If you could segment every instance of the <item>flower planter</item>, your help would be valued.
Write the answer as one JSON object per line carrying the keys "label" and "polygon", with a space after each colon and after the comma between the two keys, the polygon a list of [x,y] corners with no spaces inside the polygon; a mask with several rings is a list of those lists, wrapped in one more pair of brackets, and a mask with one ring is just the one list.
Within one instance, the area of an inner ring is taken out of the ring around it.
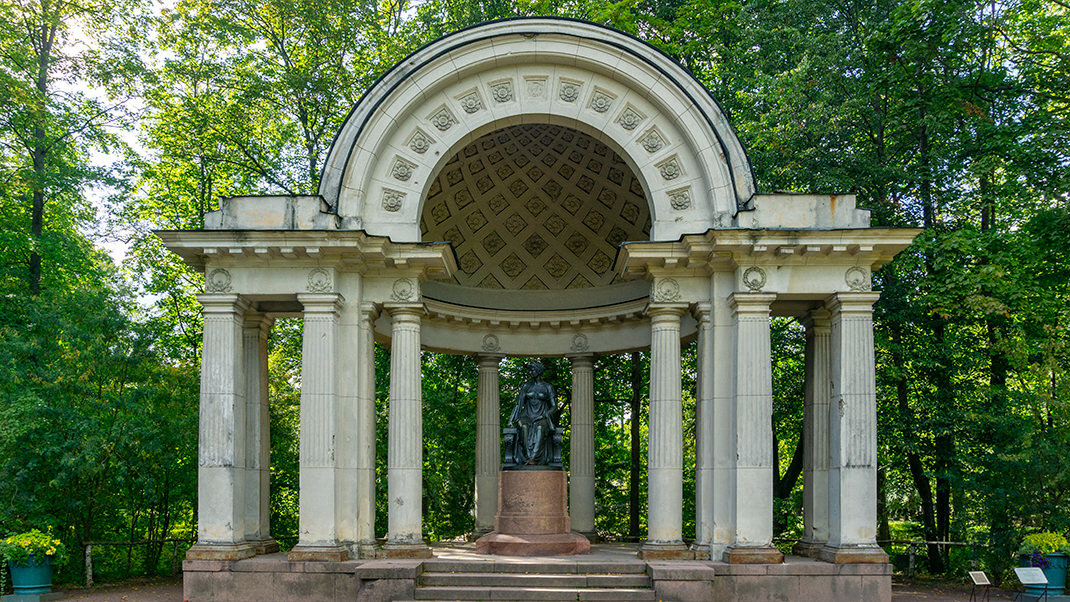
{"label": "flower planter", "polygon": [[51,558],[45,557],[39,560],[35,555],[30,555],[23,563],[8,562],[8,567],[12,582],[14,595],[31,595],[50,593],[53,570]]}
{"label": "flower planter", "polygon": [[[1070,561],[1070,556],[1057,552],[1043,555],[1049,562],[1048,568],[1041,569],[1048,581],[1046,592],[1048,596],[1063,595],[1065,588],[1068,565]],[[1032,595],[1041,596],[1045,594],[1045,586],[1026,586],[1025,593]],[[1033,566],[1030,562],[1030,555],[1021,555],[1022,566]]]}

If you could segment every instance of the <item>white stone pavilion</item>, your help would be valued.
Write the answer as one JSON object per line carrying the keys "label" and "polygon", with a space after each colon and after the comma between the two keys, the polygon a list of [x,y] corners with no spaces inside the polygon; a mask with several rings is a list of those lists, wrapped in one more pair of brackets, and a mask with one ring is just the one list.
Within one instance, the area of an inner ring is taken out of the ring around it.
{"label": "white stone pavilion", "polygon": [[[205,274],[199,473],[198,540],[188,559],[236,560],[277,550],[269,527],[266,344],[274,318],[300,316],[304,321],[300,423],[300,538],[290,560],[426,556],[421,507],[422,425],[420,350],[475,355],[479,364],[475,530],[492,529],[500,458],[498,365],[503,356],[568,356],[573,370],[569,509],[574,531],[594,531],[593,357],[600,354],[650,349],[648,536],[638,554],[647,559],[698,557],[733,563],[781,563],[773,544],[773,469],[770,317],[797,316],[807,327],[805,429],[805,539],[796,551],[835,563],[887,562],[876,542],[876,421],[871,272],[909,244],[918,231],[870,228],[869,212],[856,208],[853,195],[760,195],[744,148],[710,93],[667,55],[630,36],[587,23],[556,19],[517,19],[486,24],[443,37],[406,58],[377,82],[351,112],[329,151],[317,196],[229,198],[207,218],[205,230],[158,232],[167,246]],[[390,348],[388,478],[389,532],[375,533],[374,340]],[[697,437],[686,439],[682,427],[681,344],[698,338]],[[682,532],[684,446],[696,446],[696,533]]]}

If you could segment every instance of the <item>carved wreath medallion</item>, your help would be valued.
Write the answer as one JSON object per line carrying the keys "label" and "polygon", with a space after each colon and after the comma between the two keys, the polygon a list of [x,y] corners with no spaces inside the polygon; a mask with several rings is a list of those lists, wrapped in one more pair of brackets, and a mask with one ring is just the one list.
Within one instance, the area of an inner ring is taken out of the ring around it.
{"label": "carved wreath medallion", "polygon": [[331,287],[331,274],[322,268],[314,268],[309,273],[307,283],[307,287],[310,292],[327,292]]}
{"label": "carved wreath medallion", "polygon": [[231,275],[227,270],[220,268],[216,268],[207,273],[205,280],[205,288],[206,292],[213,292],[222,293],[231,291]]}
{"label": "carved wreath medallion", "polygon": [[767,281],[767,277],[765,272],[761,267],[753,266],[744,271],[742,278],[744,285],[750,290],[754,292],[760,291],[763,288]]}
{"label": "carved wreath medallion", "polygon": [[673,302],[679,300],[680,296],[680,288],[678,282],[672,278],[663,278],[657,280],[654,284],[652,294],[653,300],[657,302]]}
{"label": "carved wreath medallion", "polygon": [[395,301],[402,302],[411,301],[415,300],[416,292],[416,284],[411,278],[403,278],[395,281],[392,288],[392,297]]}
{"label": "carved wreath medallion", "polygon": [[871,284],[868,271],[864,267],[854,266],[846,270],[845,277],[845,281],[850,290],[858,292],[865,292],[871,290]]}
{"label": "carved wreath medallion", "polygon": [[657,130],[652,129],[642,137],[640,141],[645,150],[650,153],[654,153],[663,148],[665,144],[665,140]]}
{"label": "carved wreath medallion", "polygon": [[572,352],[579,353],[588,351],[589,347],[588,337],[584,334],[578,333],[572,337],[570,349]]}
{"label": "carved wreath medallion", "polygon": [[482,339],[482,343],[481,347],[484,352],[496,352],[500,350],[500,340],[495,334],[487,334]]}

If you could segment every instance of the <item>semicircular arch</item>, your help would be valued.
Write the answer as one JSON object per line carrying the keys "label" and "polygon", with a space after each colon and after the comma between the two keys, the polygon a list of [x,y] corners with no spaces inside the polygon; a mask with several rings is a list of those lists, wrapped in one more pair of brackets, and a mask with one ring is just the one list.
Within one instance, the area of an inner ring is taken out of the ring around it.
{"label": "semicircular arch", "polygon": [[651,240],[670,240],[728,223],[738,206],[755,192],[754,178],[744,149],[716,103],[695,79],[669,58],[635,38],[590,23],[553,19],[517,19],[477,26],[433,42],[408,58],[376,84],[354,109],[334,143],[325,163],[320,192],[346,222],[396,241],[419,242],[421,207],[431,181],[449,154],[494,129],[523,123],[557,123],[593,134],[622,155],[644,186],[652,219]]}

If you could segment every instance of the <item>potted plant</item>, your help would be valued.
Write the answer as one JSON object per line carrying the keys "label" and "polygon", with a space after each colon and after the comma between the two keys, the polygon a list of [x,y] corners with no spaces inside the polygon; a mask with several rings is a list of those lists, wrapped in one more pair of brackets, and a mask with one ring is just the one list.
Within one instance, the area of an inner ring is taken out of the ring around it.
{"label": "potted plant", "polygon": [[[1043,532],[1026,535],[1018,552],[1023,567],[1039,567],[1044,573],[1048,581],[1048,585],[1046,591],[1048,595],[1063,595],[1066,581],[1068,562],[1070,558],[1067,554],[1070,547],[1066,538],[1059,534],[1048,532]],[[1042,595],[1046,592],[1044,586],[1027,586],[1026,593],[1037,595]]]}
{"label": "potted plant", "polygon": [[53,537],[51,533],[44,533],[36,529],[28,532],[10,536],[0,541],[0,555],[7,563],[15,595],[38,595],[50,592],[53,567],[64,563],[67,558],[66,549],[60,540]]}

